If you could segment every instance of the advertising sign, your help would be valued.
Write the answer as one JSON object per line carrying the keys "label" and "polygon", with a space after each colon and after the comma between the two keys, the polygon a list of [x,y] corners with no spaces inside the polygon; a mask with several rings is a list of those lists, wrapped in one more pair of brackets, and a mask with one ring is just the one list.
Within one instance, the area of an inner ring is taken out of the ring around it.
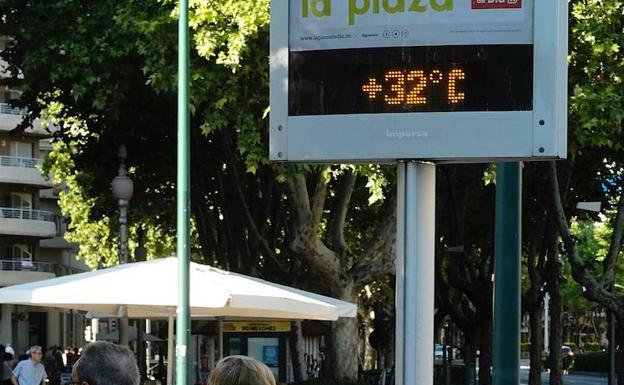
{"label": "advertising sign", "polygon": [[229,321],[223,323],[223,331],[226,332],[250,333],[267,332],[289,332],[291,329],[291,323],[288,321]]}
{"label": "advertising sign", "polygon": [[490,44],[533,44],[533,0],[506,0],[502,1],[456,0],[385,0],[344,0],[339,2],[335,0],[306,0],[304,1],[291,1],[289,16],[289,47],[291,51],[328,50],[332,49],[453,45]]}
{"label": "advertising sign", "polygon": [[526,0],[272,0],[271,52],[271,159],[276,161],[325,162],[393,161],[401,159],[439,160],[444,161],[516,159],[566,157],[567,7],[565,0],[542,2]]}
{"label": "advertising sign", "polygon": [[279,361],[278,358],[279,357],[278,352],[278,346],[274,345],[269,345],[271,346],[263,346],[262,349],[262,362],[266,364],[268,367],[277,366]]}

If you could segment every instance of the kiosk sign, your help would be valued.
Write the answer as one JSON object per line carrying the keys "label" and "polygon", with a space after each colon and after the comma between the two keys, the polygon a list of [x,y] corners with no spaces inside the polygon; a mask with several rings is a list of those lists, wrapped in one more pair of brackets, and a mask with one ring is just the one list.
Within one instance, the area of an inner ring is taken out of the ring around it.
{"label": "kiosk sign", "polygon": [[271,36],[271,160],[280,161],[322,162],[343,161],[349,162],[392,161],[404,159],[459,161],[566,157],[567,12],[565,0],[542,1],[522,0],[272,0]]}

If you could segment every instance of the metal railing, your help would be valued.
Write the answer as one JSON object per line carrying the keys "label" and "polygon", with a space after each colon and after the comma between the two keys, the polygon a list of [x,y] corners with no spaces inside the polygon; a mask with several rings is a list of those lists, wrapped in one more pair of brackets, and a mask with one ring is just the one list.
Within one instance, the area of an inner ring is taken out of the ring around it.
{"label": "metal railing", "polygon": [[42,163],[42,159],[10,156],[0,156],[0,166],[9,167],[27,168],[31,168],[31,169],[35,168]]}
{"label": "metal railing", "polygon": [[26,109],[11,107],[11,105],[7,103],[0,103],[0,114],[4,114],[15,115],[24,116],[28,113]]}
{"label": "metal railing", "polygon": [[54,273],[55,268],[55,264],[46,262],[38,262],[26,260],[0,260],[0,270],[5,271],[32,271],[39,272]]}
{"label": "metal railing", "polygon": [[0,218],[16,219],[37,221],[54,222],[55,218],[54,214],[50,212],[37,210],[32,210],[12,208],[0,207]]}

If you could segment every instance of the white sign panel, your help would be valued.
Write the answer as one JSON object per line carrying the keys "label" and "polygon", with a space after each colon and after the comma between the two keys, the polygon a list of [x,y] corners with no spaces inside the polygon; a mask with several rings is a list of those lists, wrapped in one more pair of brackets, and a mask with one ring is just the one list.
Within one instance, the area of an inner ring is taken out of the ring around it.
{"label": "white sign panel", "polygon": [[408,159],[439,161],[483,161],[561,158],[567,153],[567,0],[273,0],[271,6],[271,94],[270,159],[277,161],[312,162],[389,162]]}

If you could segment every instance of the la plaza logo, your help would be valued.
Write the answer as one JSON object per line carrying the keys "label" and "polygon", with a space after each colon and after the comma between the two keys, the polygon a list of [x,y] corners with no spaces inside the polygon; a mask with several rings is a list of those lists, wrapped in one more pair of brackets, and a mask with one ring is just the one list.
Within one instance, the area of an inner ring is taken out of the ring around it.
{"label": "la plaza logo", "polygon": [[496,9],[517,8],[522,8],[522,0],[472,0],[472,9]]}

